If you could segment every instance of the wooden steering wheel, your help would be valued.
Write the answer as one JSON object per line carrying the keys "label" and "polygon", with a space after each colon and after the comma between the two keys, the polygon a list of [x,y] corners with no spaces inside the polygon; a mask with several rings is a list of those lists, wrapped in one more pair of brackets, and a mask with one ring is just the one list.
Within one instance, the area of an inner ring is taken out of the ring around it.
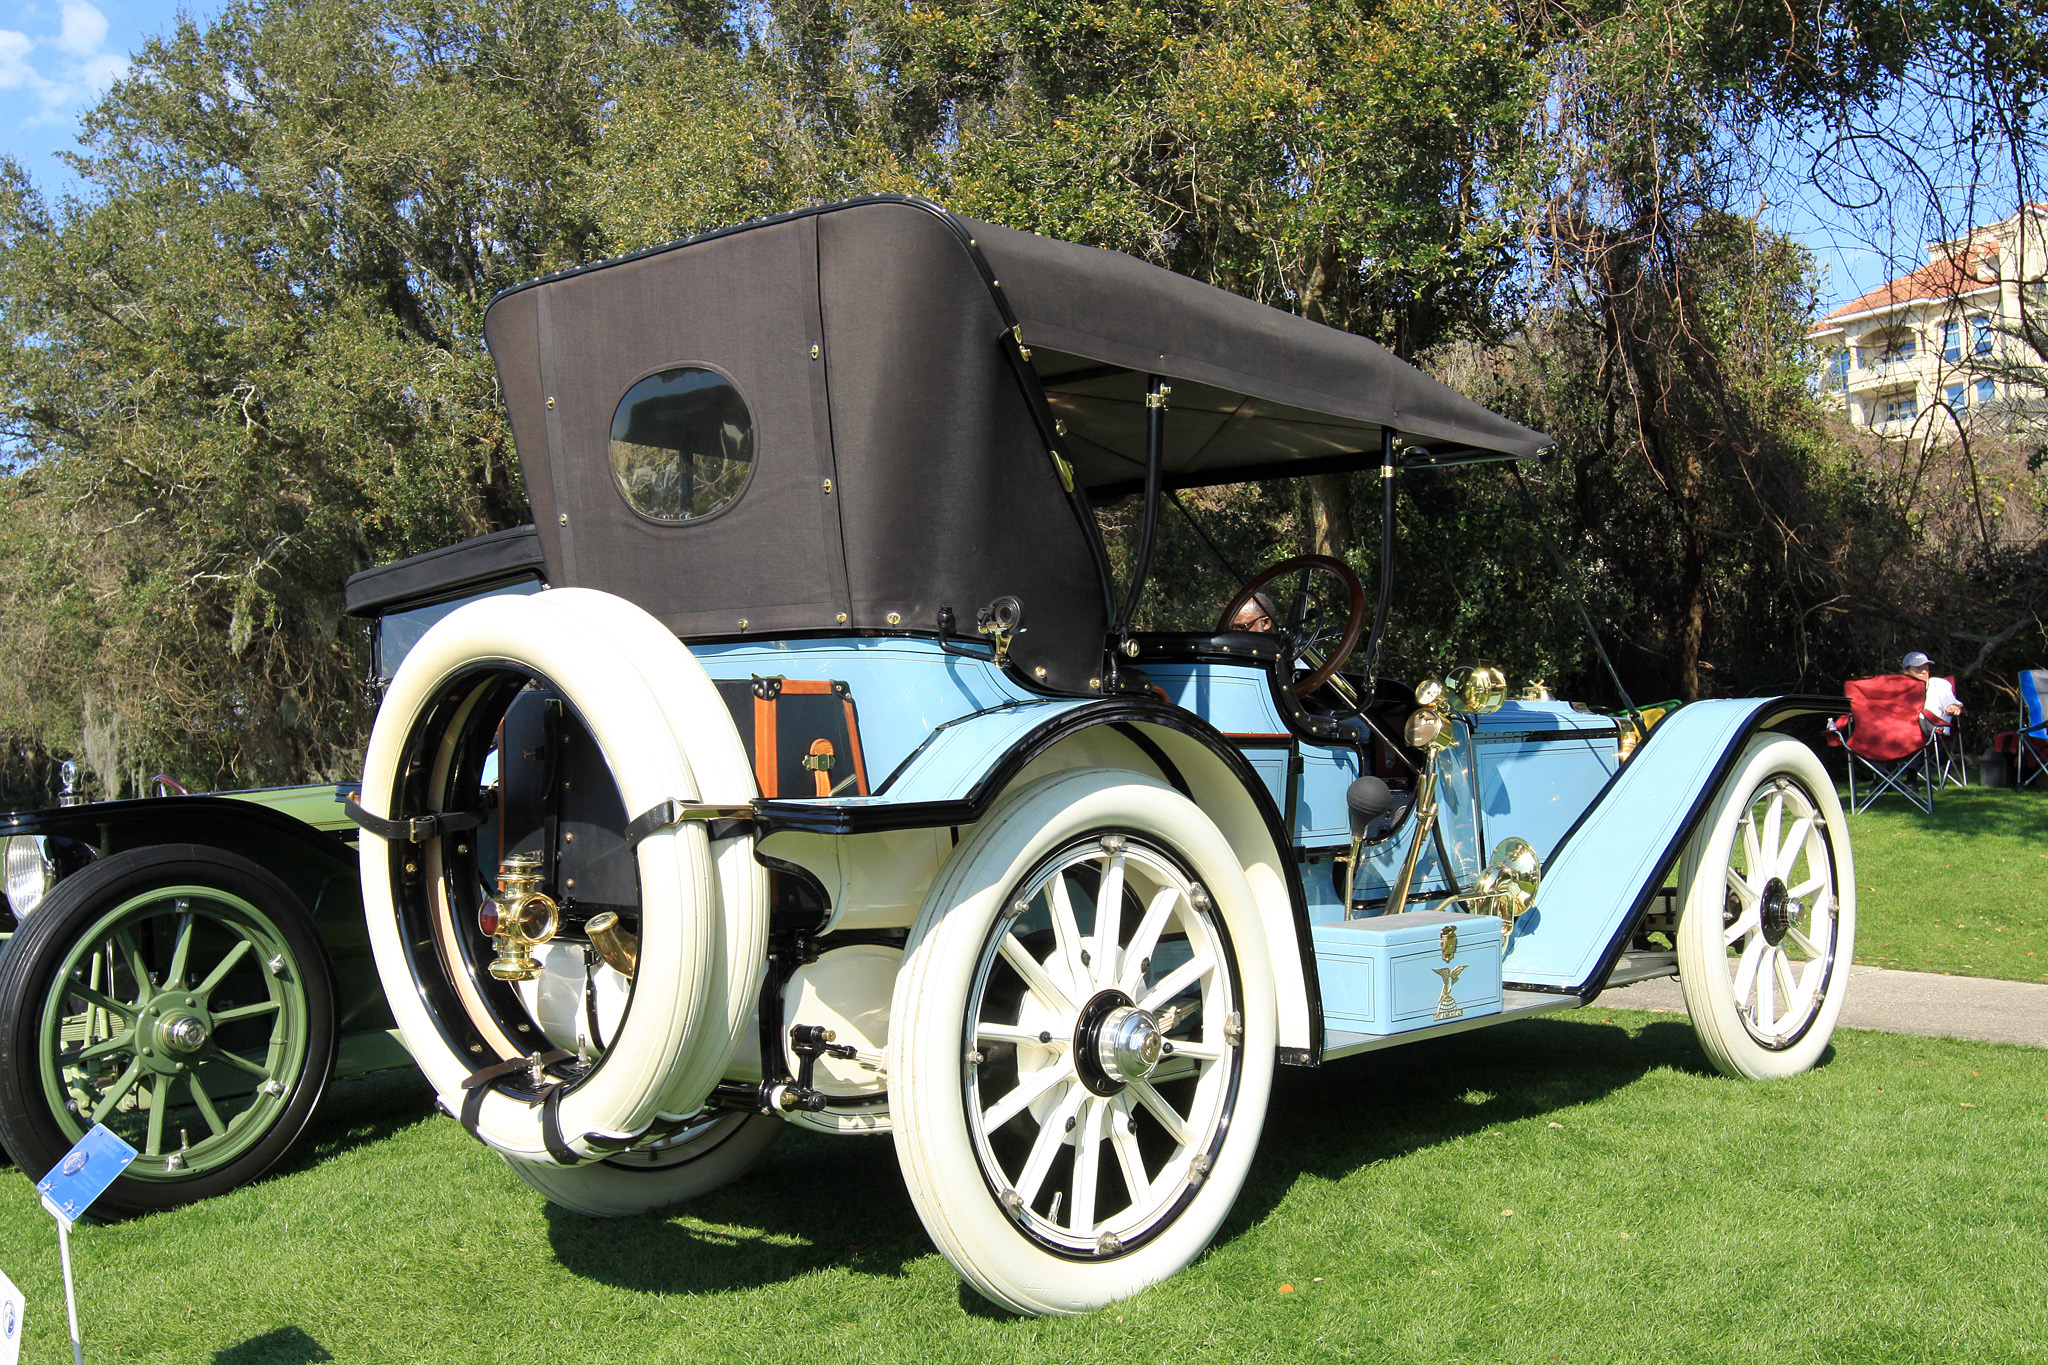
{"label": "wooden steering wheel", "polygon": [[1296,697],[1304,697],[1327,682],[1356,647],[1366,625],[1366,596],[1361,580],[1344,561],[1329,556],[1308,554],[1282,560],[1261,571],[1224,606],[1215,628],[1218,633],[1234,630],[1232,622],[1241,608],[1264,586],[1291,573],[1324,572],[1336,577],[1344,586],[1348,596],[1348,614],[1342,633],[1328,659],[1319,661],[1308,643],[1298,646],[1313,667],[1309,673],[1291,685]]}

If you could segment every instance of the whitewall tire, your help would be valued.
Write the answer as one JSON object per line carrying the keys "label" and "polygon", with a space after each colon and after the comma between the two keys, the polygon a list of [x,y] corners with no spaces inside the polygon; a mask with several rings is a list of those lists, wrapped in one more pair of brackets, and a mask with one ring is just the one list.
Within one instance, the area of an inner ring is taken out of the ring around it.
{"label": "whitewall tire", "polygon": [[[482,1140],[509,1157],[541,1162],[611,1157],[620,1143],[699,1107],[733,1050],[735,1013],[751,1014],[760,965],[738,966],[726,949],[728,920],[755,922],[766,913],[759,882],[726,850],[713,851],[702,822],[684,821],[642,839],[634,854],[642,907],[639,965],[623,1022],[601,1058],[542,1106],[498,1083],[464,1085],[478,1070],[547,1048],[535,1027],[509,1013],[452,946],[466,913],[452,902],[451,835],[411,845],[364,832],[360,840],[364,910],[383,986],[407,1046],[442,1099]],[[668,800],[700,800],[697,755],[724,786],[733,786],[728,749],[740,748],[728,715],[707,679],[701,687],[662,686],[649,680],[703,672],[680,642],[622,601],[615,608],[593,601],[599,594],[563,590],[530,596],[488,598],[465,605],[434,625],[407,655],[384,697],[365,760],[362,806],[388,819],[396,803],[408,818],[475,798],[450,775],[466,760],[455,738],[492,689],[516,688],[521,678],[542,679],[561,691],[600,748],[626,811],[636,814]],[[746,905],[743,913],[720,893],[729,864],[740,878],[725,888]]]}
{"label": "whitewall tire", "polygon": [[[548,604],[570,610],[617,642],[635,664],[665,718],[668,734],[682,746],[700,802],[743,807],[759,794],[750,760],[716,687],[685,644],[645,611],[618,596],[587,589],[563,588],[547,593]],[[716,915],[709,929],[718,935],[713,945],[704,1045],[693,1051],[694,1065],[679,1073],[662,1107],[665,1120],[686,1116],[726,1072],[738,1039],[753,1030],[766,961],[768,922],[767,870],[753,857],[754,839],[747,835],[713,841],[710,846]]]}
{"label": "whitewall tire", "polygon": [[567,1167],[506,1156],[506,1163],[518,1177],[558,1206],[593,1218],[629,1217],[703,1196],[738,1179],[764,1155],[787,1126],[781,1119],[761,1114],[726,1111],[710,1113],[670,1139],[596,1163]]}
{"label": "whitewall tire", "polygon": [[1680,863],[1677,950],[1684,997],[1702,1047],[1718,1070],[1733,1077],[1767,1079],[1794,1075],[1812,1067],[1828,1046],[1843,1005],[1854,949],[1856,919],[1855,874],[1847,827],[1833,783],[1809,747],[1795,739],[1766,733],[1750,741],[1707,810]]}
{"label": "whitewall tire", "polygon": [[1276,1059],[1276,1011],[1270,969],[1251,891],[1229,844],[1201,810],[1167,786],[1125,771],[1079,768],[1030,783],[980,823],[947,863],[915,921],[892,1005],[890,1096],[899,1158],[913,1202],[935,1242],[963,1277],[991,1301],[1027,1313],[1075,1313],[1101,1307],[1172,1275],[1203,1250],[1232,1205],[1257,1147]]}

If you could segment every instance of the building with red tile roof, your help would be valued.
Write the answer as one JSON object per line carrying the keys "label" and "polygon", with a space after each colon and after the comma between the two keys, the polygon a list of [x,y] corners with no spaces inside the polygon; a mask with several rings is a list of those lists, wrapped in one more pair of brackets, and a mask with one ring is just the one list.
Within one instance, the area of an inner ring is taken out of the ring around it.
{"label": "building with red tile roof", "polygon": [[2040,310],[2035,327],[2048,326],[2048,297],[2041,282],[2048,271],[2048,205],[2029,203],[2008,218],[1952,240],[1930,244],[1928,263],[1831,311],[1807,334],[1820,351],[1823,388],[1840,398],[1851,421],[1903,440],[1936,437],[1987,412],[2037,404],[2043,396],[2024,380],[2041,361],[2020,339],[2022,310]]}

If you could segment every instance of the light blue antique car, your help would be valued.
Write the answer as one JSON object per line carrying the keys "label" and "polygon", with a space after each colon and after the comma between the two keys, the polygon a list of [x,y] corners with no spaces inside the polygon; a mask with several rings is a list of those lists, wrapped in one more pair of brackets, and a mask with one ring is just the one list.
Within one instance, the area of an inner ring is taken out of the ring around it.
{"label": "light blue antique car", "polygon": [[[1839,1016],[1855,926],[1851,849],[1831,782],[1786,725],[1839,703],[1813,698],[1700,702],[1666,719],[1623,760],[1634,729],[1556,701],[1504,701],[1505,680],[1481,663],[1410,686],[1374,676],[1394,593],[1393,510],[1399,485],[1474,462],[1539,458],[1547,439],[1478,407],[1371,344],[1118,255],[968,221],[918,201],[876,197],[785,216],[536,281],[497,298],[486,323],[531,496],[547,590],[465,604],[425,630],[395,673],[375,724],[357,814],[369,932],[400,1029],[448,1110],[551,1200],[597,1216],[649,1210],[734,1180],[787,1122],[839,1134],[892,1133],[910,1193],[937,1246],[983,1295],[1028,1313],[1089,1310],[1176,1272],[1213,1236],[1253,1161],[1275,1065],[1303,1065],[1584,1004],[1610,984],[1677,971],[1712,1062],[1736,1076],[1778,1077],[1813,1065]],[[1201,634],[1134,632],[1164,497],[1192,485],[1377,469],[1385,518],[1376,607],[1343,563],[1303,556],[1259,573]],[[1128,575],[1112,578],[1094,507],[1135,492],[1144,515]],[[431,561],[380,571],[432,579]],[[1232,629],[1264,610],[1277,630]]]}

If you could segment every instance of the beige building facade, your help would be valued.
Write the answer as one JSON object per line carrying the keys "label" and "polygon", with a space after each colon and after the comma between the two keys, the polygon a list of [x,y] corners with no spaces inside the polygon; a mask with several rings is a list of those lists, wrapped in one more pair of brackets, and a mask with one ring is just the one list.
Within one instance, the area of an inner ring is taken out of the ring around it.
{"label": "beige building facade", "polygon": [[1818,351],[1822,390],[1842,402],[1852,423],[1898,439],[1939,439],[1960,424],[2027,411],[2041,405],[2042,356],[2024,338],[2048,326],[2048,204],[2027,204],[2007,219],[1928,247],[1928,264],[1830,312],[1808,335]]}

